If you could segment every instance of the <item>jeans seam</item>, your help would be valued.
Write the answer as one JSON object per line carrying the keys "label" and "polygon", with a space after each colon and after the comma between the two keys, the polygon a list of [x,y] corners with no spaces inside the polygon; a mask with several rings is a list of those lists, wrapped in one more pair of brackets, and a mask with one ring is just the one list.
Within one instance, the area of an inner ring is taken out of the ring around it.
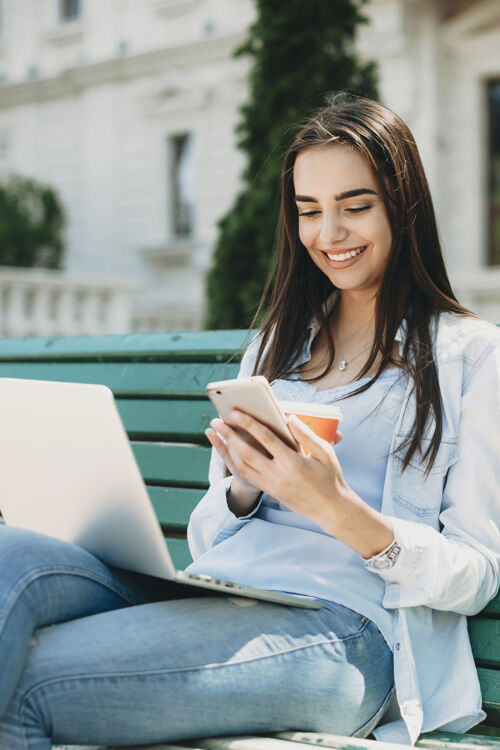
{"label": "jeans seam", "polygon": [[[12,728],[12,726],[8,726],[4,722],[0,720],[0,729],[7,727],[8,731],[14,734],[19,733],[19,738],[22,743],[25,750],[29,750],[28,742],[26,735],[25,725],[23,724],[20,729]],[[24,714],[24,708],[23,711]]]}
{"label": "jeans seam", "polygon": [[370,719],[360,726],[352,735],[354,737],[360,737],[366,738],[367,734],[370,734],[373,729],[377,726],[383,714],[389,703],[389,701],[394,690],[394,686],[393,684],[383,699],[381,703]]}
{"label": "jeans seam", "polygon": [[117,594],[130,603],[134,605],[141,602],[131,600],[120,587],[113,586],[97,575],[91,574],[84,570],[75,566],[73,569],[68,568],[60,569],[49,568],[45,571],[39,569],[26,574],[18,583],[18,585],[13,590],[10,603],[8,602],[3,612],[0,612],[0,622],[5,622],[16,603],[20,594],[32,583],[44,577],[52,575],[75,575],[92,581],[101,585]]}
{"label": "jeans seam", "polygon": [[217,669],[248,664],[277,656],[281,656],[310,648],[348,641],[358,637],[363,631],[350,635],[345,638],[338,638],[325,640],[281,650],[266,654],[236,661],[226,662],[220,662],[167,669],[102,673],[95,673],[53,678],[40,683],[30,688],[24,695],[20,696],[20,701],[24,703],[31,697],[33,693],[48,686],[60,683],[82,680],[105,679],[113,679],[121,677],[142,677],[156,675],[178,674],[211,669]]}

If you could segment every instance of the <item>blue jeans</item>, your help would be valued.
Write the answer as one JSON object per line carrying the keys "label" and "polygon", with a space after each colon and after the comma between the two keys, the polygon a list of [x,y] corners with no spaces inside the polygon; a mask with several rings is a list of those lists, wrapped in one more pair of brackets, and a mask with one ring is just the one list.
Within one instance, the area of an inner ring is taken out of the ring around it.
{"label": "blue jeans", "polygon": [[53,743],[101,745],[120,745],[165,742],[200,736],[298,730],[367,736],[385,710],[393,685],[392,654],[374,623],[339,604],[331,610],[308,610],[218,594],[110,568],[84,550],[49,537],[2,525],[0,531],[0,747],[4,750],[48,750]]}

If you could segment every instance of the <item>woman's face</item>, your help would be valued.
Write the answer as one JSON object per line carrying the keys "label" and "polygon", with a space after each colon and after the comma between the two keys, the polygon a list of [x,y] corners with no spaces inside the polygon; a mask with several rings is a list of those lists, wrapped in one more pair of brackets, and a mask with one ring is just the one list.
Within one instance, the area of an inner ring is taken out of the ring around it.
{"label": "woman's face", "polygon": [[347,146],[335,144],[323,147],[312,147],[300,153],[296,159],[294,169],[295,198],[297,203],[300,240],[317,266],[337,288],[346,291],[361,291],[374,294],[380,286],[391,250],[392,234],[386,209],[374,174],[369,164],[359,152]]}

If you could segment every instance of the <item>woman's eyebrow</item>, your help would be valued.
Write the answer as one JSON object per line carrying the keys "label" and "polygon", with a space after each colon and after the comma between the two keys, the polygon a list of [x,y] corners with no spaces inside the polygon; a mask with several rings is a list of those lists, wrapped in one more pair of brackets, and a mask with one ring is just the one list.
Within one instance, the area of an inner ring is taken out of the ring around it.
{"label": "woman's eyebrow", "polygon": [[[348,198],[355,197],[360,195],[367,194],[377,195],[377,192],[371,189],[367,188],[359,188],[351,190],[345,191],[334,196],[335,201],[340,201]],[[300,195],[295,195],[295,202],[318,202],[316,198],[310,196]]]}

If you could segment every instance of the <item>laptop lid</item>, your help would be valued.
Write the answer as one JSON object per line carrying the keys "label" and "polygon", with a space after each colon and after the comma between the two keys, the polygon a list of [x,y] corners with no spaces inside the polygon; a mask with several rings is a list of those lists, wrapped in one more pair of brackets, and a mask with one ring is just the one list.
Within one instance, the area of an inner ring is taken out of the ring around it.
{"label": "laptop lid", "polygon": [[7,523],[50,535],[78,545],[95,554],[107,564],[170,579],[175,578],[175,571],[146,489],[110,390],[106,386],[58,382],[0,378],[0,455],[3,461],[0,476],[0,509]]}

